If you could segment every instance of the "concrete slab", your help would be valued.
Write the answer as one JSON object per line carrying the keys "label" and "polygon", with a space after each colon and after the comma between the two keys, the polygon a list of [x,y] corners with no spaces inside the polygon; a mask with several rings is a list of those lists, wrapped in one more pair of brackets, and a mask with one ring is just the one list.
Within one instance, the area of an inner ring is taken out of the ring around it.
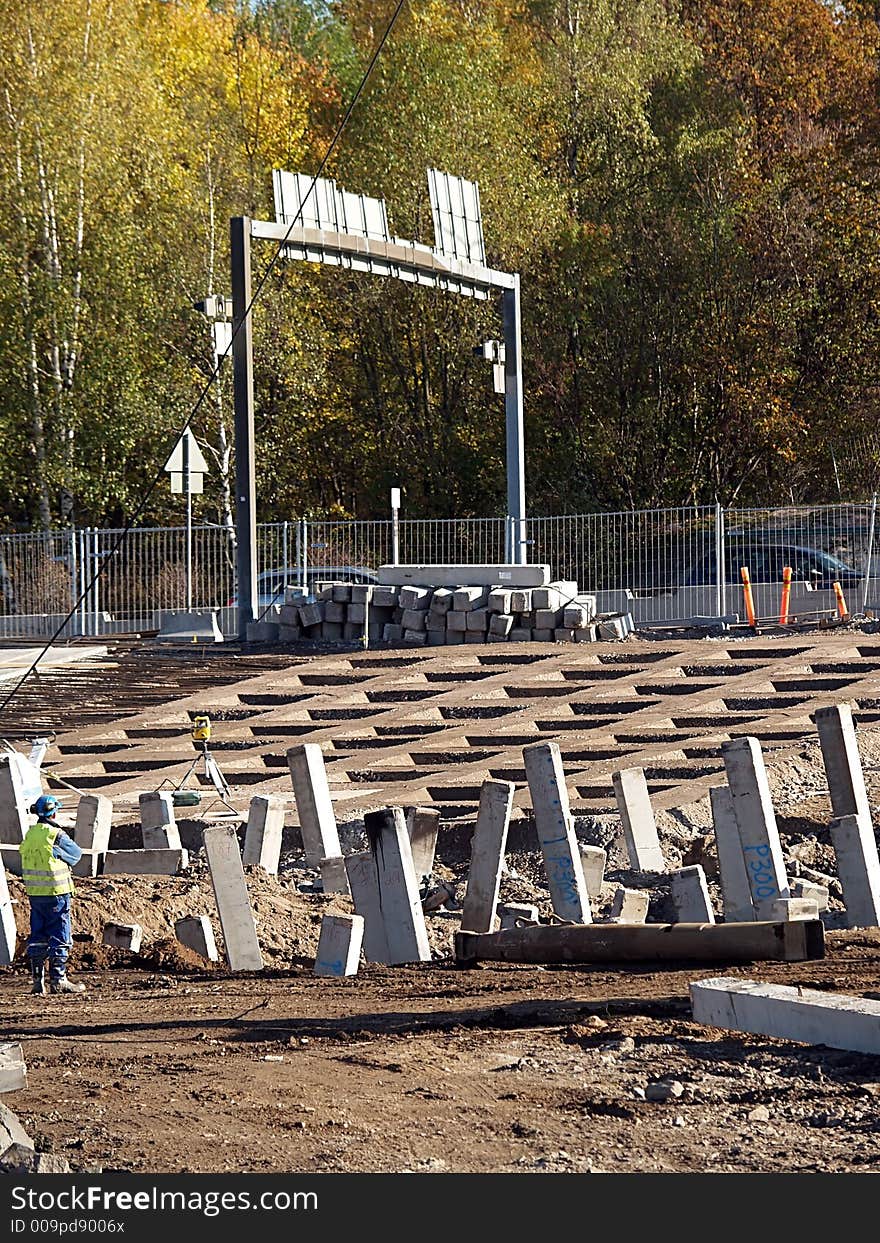
{"label": "concrete slab", "polygon": [[472,564],[468,565],[382,565],[377,572],[378,582],[383,585],[402,585],[411,584],[432,587],[457,587],[463,584],[476,586],[518,588],[540,587],[550,582],[550,567],[546,565]]}
{"label": "concrete slab", "polygon": [[579,850],[587,891],[590,898],[600,897],[607,859],[606,851],[600,847],[579,843]]}
{"label": "concrete slab", "polygon": [[758,739],[753,737],[738,737],[722,743],[721,749],[748,876],[753,904],[756,909],[761,902],[790,896],[777,824],[770,793],[765,764]]}
{"label": "concrete slab", "polygon": [[16,763],[8,755],[0,755],[0,843],[16,846],[23,840],[33,819],[29,814],[28,803],[21,774]]}
{"label": "concrete slab", "polygon": [[730,791],[726,786],[710,788],[710,799],[723,900],[724,919],[726,923],[750,921],[755,918],[751,890]]}
{"label": "concrete slab", "polygon": [[[503,931],[522,926],[522,922],[533,924],[538,923],[538,908],[532,904],[520,903],[505,903],[497,906],[497,914],[500,925],[500,930]],[[493,931],[493,926],[484,931]],[[467,928],[463,922],[462,927]],[[478,928],[473,931],[480,931]]]}
{"label": "concrete slab", "polygon": [[139,794],[139,806],[144,848],[148,850],[180,850],[181,844],[174,811],[172,791],[152,791]]}
{"label": "concrete slab", "polygon": [[207,960],[213,962],[220,961],[211,921],[207,915],[184,917],[175,921],[174,925],[175,937],[182,944]]}
{"label": "concrete slab", "polygon": [[880,864],[874,832],[870,820],[866,823],[860,815],[849,815],[832,820],[830,830],[849,927],[880,927]]}
{"label": "concrete slab", "polygon": [[8,888],[5,868],[0,866],[0,966],[8,966],[13,963],[16,949],[16,926],[14,912]]}
{"label": "concrete slab", "polygon": [[691,983],[689,987],[694,1020],[715,1027],[870,1054],[880,1054],[880,1002],[846,995],[823,992],[806,988],[764,983],[732,977],[717,977]]}
{"label": "concrete slab", "polygon": [[693,865],[674,871],[671,875],[671,894],[678,922],[689,923],[713,924],[715,920],[707,885],[704,869],[699,865]]}
{"label": "concrete slab", "polygon": [[646,920],[649,907],[649,896],[647,892],[629,889],[620,885],[615,892],[608,918],[615,923],[624,924],[643,924]]}
{"label": "concrete slab", "polygon": [[154,618],[154,625],[158,625],[158,632],[153,641],[160,643],[172,643],[192,645],[207,643],[213,644],[224,642],[216,611],[202,611],[182,612],[161,611]]}
{"label": "concrete slab", "polygon": [[416,807],[409,810],[406,819],[407,829],[410,841],[414,868],[417,880],[430,875],[433,870],[440,824],[440,813],[436,809],[427,807]]}
{"label": "concrete slab", "polygon": [[140,924],[125,925],[116,923],[109,923],[104,925],[102,936],[102,943],[112,947],[136,953],[140,950],[143,932]]}
{"label": "concrete slab", "polygon": [[471,842],[470,865],[460,927],[477,932],[492,932],[494,923],[515,786],[511,782],[486,780],[482,784],[477,819]]}
{"label": "concrete slab", "polygon": [[109,848],[113,809],[112,800],[100,794],[86,794],[81,796],[77,811],[74,832],[75,841],[83,851],[83,855],[76,865],[71,869],[74,876],[93,876],[97,875],[101,857]]}
{"label": "concrete slab", "polygon": [[340,855],[321,859],[319,865],[323,889],[324,893],[350,894],[350,890],[343,856]]}
{"label": "concrete slab", "polygon": [[632,867],[640,871],[664,872],[666,867],[657,832],[656,824],[643,768],[629,768],[612,773],[612,781],[629,859]]}
{"label": "concrete slab", "polygon": [[26,1090],[28,1086],[26,1065],[21,1043],[8,1042],[0,1044],[0,1094],[20,1090]]}
{"label": "concrete slab", "polygon": [[799,878],[790,882],[790,889],[793,898],[802,898],[807,899],[815,903],[818,912],[822,912],[828,909],[829,897],[829,890],[827,885],[804,879]]}
{"label": "concrete slab", "polygon": [[342,853],[329,788],[323,754],[318,744],[306,744],[289,748],[287,757],[303,841],[307,865],[313,868],[319,867],[321,858],[337,857]]}
{"label": "concrete slab", "polygon": [[278,796],[268,795],[257,795],[251,799],[242,855],[243,866],[257,866],[269,874],[277,875],[281,850],[284,819],[284,805]]}
{"label": "concrete slab", "polygon": [[174,875],[187,869],[189,862],[188,850],[182,849],[136,849],[108,851],[104,856],[103,871],[105,875],[138,874]]}
{"label": "concrete slab", "polygon": [[755,915],[758,920],[774,922],[802,919],[814,920],[818,918],[818,904],[812,899],[791,897],[772,899],[759,904]]}
{"label": "concrete slab", "polygon": [[259,971],[264,967],[256,932],[256,926],[247,889],[236,832],[232,825],[215,825],[205,829],[204,840],[210,874],[225,944],[228,965],[232,971]]}
{"label": "concrete slab", "polygon": [[815,717],[833,813],[838,818],[857,814],[865,825],[871,825],[871,814],[857,742],[851,707],[847,703],[816,708]]}
{"label": "concrete slab", "polygon": [[553,909],[560,918],[578,923],[590,923],[592,918],[581,859],[573,828],[569,800],[559,746],[554,742],[533,744],[524,748],[522,753],[534,812],[535,825],[547,873]]}
{"label": "concrete slab", "polygon": [[364,814],[364,827],[374,859],[390,965],[430,961],[431,955],[404,815],[401,808],[394,807]]}
{"label": "concrete slab", "polygon": [[314,971],[315,976],[327,977],[354,976],[358,970],[364,930],[364,919],[359,915],[347,916],[325,915],[322,920]]}
{"label": "concrete slab", "polygon": [[345,858],[345,866],[355,910],[364,920],[362,947],[366,962],[387,964],[391,961],[379,888],[377,862],[372,850],[351,854]]}

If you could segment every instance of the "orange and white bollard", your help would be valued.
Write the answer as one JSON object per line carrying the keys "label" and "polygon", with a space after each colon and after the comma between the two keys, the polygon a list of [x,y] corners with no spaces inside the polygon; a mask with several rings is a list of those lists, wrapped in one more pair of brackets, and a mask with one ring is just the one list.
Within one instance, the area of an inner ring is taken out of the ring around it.
{"label": "orange and white bollard", "polygon": [[793,571],[791,566],[785,566],[783,569],[783,580],[779,624],[783,626],[788,624],[790,602],[791,586]]}
{"label": "orange and white bollard", "polygon": [[753,595],[749,569],[748,567],[741,567],[741,575],[743,583],[744,598],[744,602],[748,623],[752,628],[756,628],[756,619],[754,607]]}
{"label": "orange and white bollard", "polygon": [[832,584],[836,599],[838,613],[841,620],[845,620],[849,616],[844,595],[842,589],[841,585],[837,580]]}

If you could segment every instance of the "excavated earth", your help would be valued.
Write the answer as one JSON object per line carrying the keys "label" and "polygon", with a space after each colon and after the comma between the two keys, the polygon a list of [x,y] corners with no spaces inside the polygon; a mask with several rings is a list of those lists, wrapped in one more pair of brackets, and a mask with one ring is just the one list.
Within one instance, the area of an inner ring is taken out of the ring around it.
{"label": "excavated earth", "polygon": [[[117,876],[78,880],[71,973],[89,987],[85,996],[34,998],[21,960],[0,972],[0,1040],[23,1043],[30,1086],[5,1097],[42,1149],[65,1156],[75,1170],[320,1172],[875,1171],[880,1167],[880,1058],[706,1028],[690,1020],[688,981],[721,974],[880,997],[880,929],[846,930],[828,830],[831,806],[811,715],[822,703],[852,703],[871,803],[880,803],[880,637],[849,627],[781,636],[688,638],[668,634],[586,646],[514,645],[423,652],[237,651],[173,653],[130,642],[29,683],[0,720],[4,737],[23,740],[50,729],[57,734],[45,762],[70,811],[77,803],[70,785],[114,798],[113,848],[137,846],[137,792],[178,784],[191,764],[190,718],[208,710],[215,724],[212,747],[231,788],[226,807],[197,770],[204,799],[180,824],[192,866],[178,877]],[[619,766],[645,767],[669,868],[700,861],[720,912],[707,790],[723,781],[720,742],[746,732],[763,743],[790,876],[831,877],[826,957],[820,962],[600,967],[456,966],[452,953],[479,784],[490,774],[518,787],[502,899],[533,902],[546,919],[551,911],[522,769],[522,745],[552,738],[561,745],[579,840],[609,847],[606,882],[593,914],[606,915],[616,884],[651,888],[650,920],[670,918],[668,885],[631,872],[620,848],[610,773]],[[315,979],[311,970],[322,914],[351,910],[348,899],[323,894],[304,862],[285,760],[286,747],[311,740],[324,748],[344,851],[361,846],[364,810],[389,804],[438,806],[442,817],[435,877],[453,885],[458,900],[427,916],[433,961],[418,967],[363,966],[353,979]],[[182,915],[209,914],[222,954],[222,939],[200,839],[205,826],[268,791],[285,797],[289,806],[280,874],[247,873],[266,969],[250,976],[207,963],[173,941],[173,922]],[[142,952],[133,956],[101,945],[107,921],[142,924]],[[18,880],[9,879],[23,948],[28,909]],[[645,1099],[649,1084],[675,1081],[667,1101]]]}

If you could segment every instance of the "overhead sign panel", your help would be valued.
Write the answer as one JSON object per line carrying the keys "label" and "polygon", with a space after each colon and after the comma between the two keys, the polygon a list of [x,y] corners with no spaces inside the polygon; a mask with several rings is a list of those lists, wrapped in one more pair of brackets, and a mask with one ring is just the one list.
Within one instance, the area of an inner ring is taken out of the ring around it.
{"label": "overhead sign panel", "polygon": [[379,241],[390,241],[386,204],[383,200],[339,189],[333,180],[321,178],[315,180],[307,175],[274,170],[273,179],[276,219],[280,224],[289,225],[294,223],[304,227],[352,234]]}
{"label": "overhead sign panel", "polygon": [[436,247],[441,253],[484,267],[486,262],[478,184],[435,169],[428,169],[428,180]]}

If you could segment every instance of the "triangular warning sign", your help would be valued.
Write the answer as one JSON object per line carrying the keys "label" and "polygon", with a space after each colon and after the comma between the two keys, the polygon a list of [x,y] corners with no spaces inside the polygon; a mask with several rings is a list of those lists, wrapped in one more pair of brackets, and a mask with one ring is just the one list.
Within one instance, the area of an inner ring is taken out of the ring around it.
{"label": "triangular warning sign", "polygon": [[187,429],[175,446],[164,468],[166,472],[180,473],[184,472],[184,442],[188,441],[189,463],[189,473],[208,474],[208,465],[191,430]]}

